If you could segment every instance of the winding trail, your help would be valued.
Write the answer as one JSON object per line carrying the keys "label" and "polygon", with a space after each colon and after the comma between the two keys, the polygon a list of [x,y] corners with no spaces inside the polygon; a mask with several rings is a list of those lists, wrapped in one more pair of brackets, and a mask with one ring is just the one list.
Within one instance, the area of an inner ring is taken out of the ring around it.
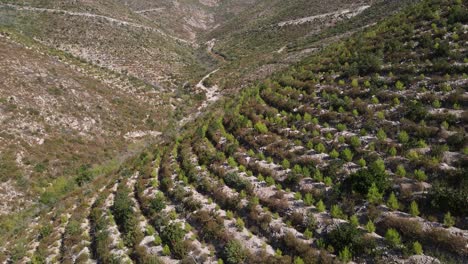
{"label": "winding trail", "polygon": [[219,93],[219,89],[218,85],[215,85],[211,87],[207,87],[204,85],[204,81],[209,78],[212,74],[216,73],[219,69],[219,68],[204,76],[195,87],[204,91],[206,95],[206,98],[200,106],[196,109],[197,111],[192,113],[186,117],[185,117],[179,121],[179,125],[182,126],[198,117],[202,112],[203,109],[207,107],[209,103],[217,101],[220,98]]}
{"label": "winding trail", "polygon": [[[220,68],[217,68],[206,75],[199,81],[195,87],[199,89],[204,91],[206,95],[206,99],[203,102],[197,109],[197,111],[193,113],[179,121],[179,124],[182,126],[192,120],[193,120],[201,114],[203,109],[207,107],[211,103],[216,101],[220,99],[219,88],[216,84],[208,88],[204,83],[210,76],[214,74],[220,70]],[[207,52],[218,60],[220,56],[214,53],[213,50],[215,43],[216,39],[212,39],[206,43],[207,47]]]}
{"label": "winding trail", "polygon": [[284,21],[277,24],[280,27],[288,26],[293,25],[298,25],[310,22],[312,22],[319,19],[330,18],[341,19],[354,17],[354,16],[358,15],[371,6],[367,5],[364,5],[364,6],[357,7],[357,8],[353,10],[349,9],[345,9],[319,15],[311,16],[297,19],[293,20]]}
{"label": "winding trail", "polygon": [[219,90],[218,84],[211,87],[206,87],[204,84],[205,80],[209,78],[212,74],[216,73],[219,69],[219,68],[209,73],[201,79],[199,83],[195,87],[198,88],[206,92],[206,99],[198,109],[199,110],[200,110],[206,107],[211,102],[217,101],[219,98],[218,92]]}
{"label": "winding trail", "polygon": [[133,11],[136,13],[141,14],[151,12],[157,12],[167,9],[163,7],[159,7],[161,8],[144,9],[146,10]]}
{"label": "winding trail", "polygon": [[106,16],[83,12],[75,12],[66,10],[58,9],[41,8],[35,7],[25,6],[21,6],[10,4],[0,4],[0,7],[6,7],[14,9],[18,11],[44,12],[51,13],[60,14],[64,14],[72,16],[86,17],[87,18],[102,19],[108,22],[116,24],[122,26],[127,26],[147,30],[158,33],[164,36],[183,43],[191,45],[195,45],[195,43],[190,41],[173,36],[166,33],[159,29],[147,26],[132,22],[122,20]]}

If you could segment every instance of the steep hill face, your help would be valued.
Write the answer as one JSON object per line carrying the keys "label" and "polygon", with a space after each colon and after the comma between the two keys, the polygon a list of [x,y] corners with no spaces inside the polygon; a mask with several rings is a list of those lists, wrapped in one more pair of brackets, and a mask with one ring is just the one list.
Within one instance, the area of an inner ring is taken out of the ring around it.
{"label": "steep hill face", "polygon": [[240,13],[225,23],[203,35],[204,40],[214,42],[213,51],[227,61],[214,78],[216,83],[223,83],[223,87],[234,89],[244,84],[248,80],[258,80],[301,60],[325,46],[377,22],[400,9],[413,1],[321,1],[312,1],[295,0],[291,1],[259,1],[251,8]]}
{"label": "steep hill face", "polygon": [[[203,208],[188,216],[186,220],[223,216],[223,210],[232,211],[237,220],[283,255],[271,254],[248,245],[248,239],[236,237],[228,228],[223,229],[233,239],[225,239],[223,231],[215,234],[215,240],[229,247],[238,240],[244,246],[244,255],[249,261],[277,261],[306,263],[327,262],[332,258],[345,262],[371,263],[388,261],[405,263],[446,262],[465,263],[468,255],[466,246],[468,242],[466,201],[468,188],[466,179],[468,152],[466,124],[467,72],[467,5],[459,1],[423,1],[414,6],[343,41],[333,44],[289,69],[245,90],[237,99],[227,101],[194,124],[170,148],[162,162],[160,181],[169,181],[172,169],[179,178],[172,178],[174,187],[189,182],[191,189],[187,199],[173,198],[178,202],[186,204],[200,195],[211,198],[220,208],[201,216]],[[198,219],[201,232],[207,232],[211,228]],[[175,187],[168,194],[183,192]]]}
{"label": "steep hill face", "polygon": [[[81,8],[76,10],[72,7],[49,5],[38,7],[11,5],[2,6],[2,16],[5,26],[12,29],[21,31],[28,36],[46,45],[63,51],[99,66],[136,77],[158,88],[174,88],[182,82],[183,78],[189,77],[193,66],[195,74],[198,66],[194,56],[191,42],[166,33],[159,27],[148,20],[123,6],[109,8],[119,15],[92,8]],[[120,8],[132,15],[121,15]]]}
{"label": "steep hill face", "polygon": [[117,166],[132,148],[139,148],[135,141],[144,138],[158,137],[171,119],[172,101],[168,94],[158,91],[142,82],[87,64],[61,53],[53,53],[47,48],[41,45],[23,45],[24,40],[13,34],[4,33],[0,37],[1,60],[0,65],[0,128],[0,161],[1,200],[0,204],[2,219],[9,219],[11,214],[19,213],[32,207],[41,199],[43,204],[54,203],[60,195],[66,193],[67,189],[59,189],[52,197],[40,196],[47,188],[53,189],[55,182],[68,182],[74,184],[74,177],[91,172],[90,164],[103,164],[103,167],[111,168]]}
{"label": "steep hill face", "polygon": [[[317,1],[290,1],[286,3],[256,0],[234,1],[43,1],[14,1],[2,0],[0,4],[0,27],[2,34],[2,87],[1,91],[2,109],[2,158],[9,164],[2,174],[3,181],[9,181],[2,189],[10,188],[33,201],[50,180],[58,177],[73,178],[82,166],[97,164],[115,157],[119,151],[125,151],[125,146],[141,139],[153,139],[170,127],[174,129],[181,118],[184,124],[200,113],[210,103],[219,99],[225,88],[232,88],[246,80],[253,80],[306,56],[307,52],[290,53],[285,45],[301,36],[301,32],[331,28],[333,23],[346,20],[361,13],[371,3],[338,1],[332,2],[325,6]],[[279,37],[263,42],[266,35]],[[12,171],[19,171],[22,176],[18,179]],[[307,15],[307,22],[295,22]],[[14,209],[9,199],[4,205]],[[254,30],[264,35],[251,34]],[[322,16],[316,21],[310,17]],[[324,19],[331,23],[324,26]],[[276,60],[279,64],[272,64],[271,60]]]}
{"label": "steep hill face", "polygon": [[226,263],[310,263],[354,260],[358,262],[399,261],[445,261],[464,262],[466,258],[466,146],[466,24],[467,10],[465,2],[445,0],[426,0],[408,9],[412,1],[324,1],[224,0],[15,1],[0,0],[0,246],[0,260],[9,263],[161,263],[214,263],[222,260]]}

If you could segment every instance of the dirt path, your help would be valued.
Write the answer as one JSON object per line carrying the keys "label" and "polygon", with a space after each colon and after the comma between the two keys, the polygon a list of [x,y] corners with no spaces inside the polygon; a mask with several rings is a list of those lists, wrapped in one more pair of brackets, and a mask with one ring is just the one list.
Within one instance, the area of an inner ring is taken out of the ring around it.
{"label": "dirt path", "polygon": [[173,36],[166,33],[158,29],[151,27],[132,22],[122,20],[106,16],[89,13],[81,12],[76,12],[59,9],[38,8],[36,7],[20,6],[9,4],[0,4],[0,7],[5,7],[12,8],[18,11],[44,12],[50,13],[63,14],[73,16],[77,16],[97,19],[101,19],[106,21],[112,23],[122,26],[127,26],[147,30],[155,32],[172,39],[178,41],[191,45],[195,45],[193,42]]}
{"label": "dirt path", "polygon": [[277,24],[280,27],[288,26],[293,25],[298,25],[314,21],[319,19],[330,18],[340,19],[349,18],[353,17],[361,13],[365,10],[370,7],[369,5],[366,5],[355,8],[354,10],[348,9],[339,10],[334,12],[319,15],[311,16],[293,20],[284,21]]}
{"label": "dirt path", "polygon": [[206,99],[203,102],[197,109],[197,111],[180,120],[178,125],[182,126],[187,123],[193,120],[201,114],[203,109],[207,107],[209,103],[217,101],[220,97],[219,93],[219,89],[218,85],[215,85],[211,87],[207,87],[204,85],[204,81],[209,78],[212,74],[216,73],[219,69],[219,68],[204,76],[195,87],[204,91],[206,95]]}
{"label": "dirt path", "polygon": [[198,88],[206,92],[206,99],[198,109],[199,110],[203,109],[204,108],[211,102],[217,101],[219,99],[219,95],[218,93],[219,89],[218,85],[214,85],[211,87],[206,87],[204,83],[212,74],[216,73],[219,69],[219,68],[204,76],[196,86],[196,88]]}
{"label": "dirt path", "polygon": [[[220,99],[219,88],[216,84],[208,88],[204,83],[210,76],[214,74],[220,70],[220,68],[217,68],[203,77],[197,84],[195,87],[199,89],[204,91],[206,95],[206,98],[201,105],[197,108],[197,112],[193,113],[179,121],[179,124],[182,126],[188,122],[194,119],[201,114],[202,110],[207,107],[210,103],[214,102]],[[212,39],[206,43],[207,47],[207,52],[214,57],[224,62],[224,58],[213,52],[214,44],[215,46],[216,39]]]}
{"label": "dirt path", "polygon": [[159,12],[164,10],[167,8],[161,7],[159,8],[155,8],[143,10],[135,11],[133,12],[140,14],[151,12]]}

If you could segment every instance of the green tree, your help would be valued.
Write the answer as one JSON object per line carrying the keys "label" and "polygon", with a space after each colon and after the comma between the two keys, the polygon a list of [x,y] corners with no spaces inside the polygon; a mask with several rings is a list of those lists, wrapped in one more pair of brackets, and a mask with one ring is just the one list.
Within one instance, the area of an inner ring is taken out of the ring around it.
{"label": "green tree", "polygon": [[417,205],[416,201],[412,201],[410,205],[410,209],[409,210],[410,214],[414,217],[418,216],[420,213],[418,207],[418,203]]}
{"label": "green tree", "polygon": [[385,235],[385,238],[390,245],[394,247],[401,245],[401,239],[399,234],[395,229],[391,228],[389,229],[388,229]]}
{"label": "green tree", "polygon": [[311,193],[306,193],[304,197],[304,203],[307,207],[308,206],[312,205],[314,201],[313,197]]}
{"label": "green tree", "polygon": [[243,230],[245,226],[244,222],[241,218],[237,218],[236,221],[236,225],[237,229],[239,232]]}
{"label": "green tree", "polygon": [[301,193],[299,192],[295,192],[294,195],[294,199],[297,200],[302,200],[303,197]]}
{"label": "green tree", "polygon": [[324,204],[322,200],[319,200],[316,205],[316,207],[319,213],[320,212],[324,212],[325,210],[326,209]]}
{"label": "green tree", "polygon": [[350,139],[350,145],[354,148],[359,148],[361,145],[361,139],[360,141],[359,137],[355,136],[352,136]]}
{"label": "green tree", "polygon": [[344,160],[348,162],[352,161],[354,155],[350,149],[347,148],[342,151],[341,156],[343,159]]}
{"label": "green tree", "polygon": [[77,176],[75,179],[75,180],[79,186],[83,186],[85,183],[89,182],[93,179],[93,175],[94,176],[92,172],[91,167],[88,163],[87,165],[82,165],[77,171]]}
{"label": "green tree", "polygon": [[159,235],[155,235],[154,238],[154,244],[156,245],[160,245],[162,244],[162,240]]}
{"label": "green tree", "polygon": [[442,127],[447,130],[449,129],[449,123],[448,122],[444,120],[441,124],[441,128]]}
{"label": "green tree", "polygon": [[233,212],[229,210],[227,210],[226,213],[226,218],[228,219],[232,219],[233,217]]}
{"label": "green tree", "polygon": [[324,181],[323,180],[323,175],[319,169],[315,169],[313,178],[317,181],[320,182]]}
{"label": "green tree", "polygon": [[414,174],[415,178],[419,181],[426,181],[427,179],[427,177],[424,171],[417,169],[414,172]]}
{"label": "green tree", "polygon": [[401,81],[397,81],[395,85],[396,89],[400,91],[404,90],[405,86],[404,85]]}
{"label": "green tree", "polygon": [[339,256],[338,257],[342,262],[347,263],[351,261],[352,259],[352,255],[347,245],[346,247],[345,245],[344,249],[339,252]]}
{"label": "green tree", "polygon": [[330,212],[331,216],[334,218],[338,218],[342,219],[346,218],[346,217],[343,212],[341,208],[337,205],[332,205]]}
{"label": "green tree", "polygon": [[384,120],[385,119],[385,115],[383,111],[380,111],[376,113],[377,118],[380,120]]}
{"label": "green tree", "polygon": [[390,157],[391,156],[396,156],[397,152],[397,151],[395,147],[391,147],[389,150]]}
{"label": "green tree", "polygon": [[309,240],[310,239],[314,236],[313,235],[312,231],[311,231],[307,228],[304,232],[304,237]]}
{"label": "green tree", "polygon": [[423,254],[423,249],[421,244],[417,241],[415,241],[412,245],[413,253],[417,255],[419,255]]}
{"label": "green tree", "polygon": [[170,256],[171,254],[171,253],[170,249],[168,245],[164,245],[162,252],[162,255],[165,256]]}
{"label": "green tree", "polygon": [[366,162],[364,158],[360,158],[358,162],[358,165],[361,167],[365,167],[366,166]]}
{"label": "green tree", "polygon": [[387,139],[387,135],[383,129],[379,129],[377,133],[377,138],[381,141],[383,141]]}
{"label": "green tree", "polygon": [[371,220],[369,220],[366,225],[366,228],[369,233],[371,233],[375,232],[376,228],[374,224]]}
{"label": "green tree", "polygon": [[318,143],[315,147],[315,150],[320,153],[323,153],[325,151],[325,147],[322,143]]}
{"label": "green tree", "polygon": [[127,186],[124,184],[119,186],[116,193],[113,206],[111,208],[115,221],[121,230],[123,234],[123,238],[125,245],[132,247],[141,239],[144,235],[138,227],[138,220],[135,215],[133,210],[134,202],[129,198],[130,191]]}
{"label": "green tree", "polygon": [[398,209],[399,207],[399,203],[393,191],[390,195],[388,200],[387,201],[387,205],[392,211],[393,209],[393,211]]}
{"label": "green tree", "polygon": [[258,122],[255,124],[255,128],[259,133],[264,134],[266,134],[268,131],[268,129],[265,124],[261,123],[262,122]]}
{"label": "green tree", "polygon": [[401,177],[405,177],[406,175],[406,171],[403,165],[398,165],[396,169],[396,175],[400,176]]}
{"label": "green tree", "polygon": [[398,135],[398,139],[400,143],[404,144],[408,143],[409,139],[409,136],[407,132],[405,131],[401,131]]}
{"label": "green tree", "polygon": [[379,192],[379,190],[374,182],[369,189],[367,196],[367,199],[370,203],[375,204],[380,204],[381,200],[382,202],[383,194]]}
{"label": "green tree", "polygon": [[337,124],[336,128],[341,132],[347,129],[346,125],[344,124],[340,124],[342,123],[338,124]]}
{"label": "green tree", "polygon": [[267,176],[265,180],[267,184],[267,186],[271,186],[275,184],[275,180],[270,176]]}
{"label": "green tree", "polygon": [[235,264],[244,263],[247,256],[247,253],[240,242],[236,240],[230,240],[226,245],[224,248],[224,259],[227,264]]}
{"label": "green tree", "polygon": [[161,233],[161,238],[164,243],[170,245],[171,248],[174,249],[175,244],[182,241],[185,235],[185,230],[182,228],[180,223],[177,223],[173,222],[163,229]]}
{"label": "green tree", "polygon": [[388,189],[390,185],[385,169],[385,165],[383,160],[379,159],[370,164],[369,168],[365,168],[361,169],[357,172],[352,174],[344,180],[340,187],[340,189],[344,192],[350,193],[355,192],[365,196],[369,194],[369,190],[374,183],[378,187],[378,191],[382,193]]}
{"label": "green tree", "polygon": [[157,192],[154,198],[150,201],[149,208],[150,212],[154,214],[154,213],[158,213],[162,211],[166,206],[164,194],[161,192]]}
{"label": "green tree", "polygon": [[331,178],[327,176],[327,177],[324,178],[324,184],[327,186],[331,186],[333,183]]}
{"label": "green tree", "polygon": [[349,220],[351,225],[355,227],[358,227],[359,225],[359,221],[357,216],[356,215],[352,215]]}
{"label": "green tree", "polygon": [[330,158],[335,159],[339,157],[339,155],[338,150],[337,152],[334,148],[329,154]]}
{"label": "green tree", "polygon": [[301,257],[297,256],[294,258],[294,260],[293,264],[304,264],[304,262]]}
{"label": "green tree", "polygon": [[370,167],[371,171],[374,173],[385,173],[385,169],[386,170],[384,161],[380,158],[379,158],[373,162]]}
{"label": "green tree", "polygon": [[288,169],[290,168],[290,164],[289,160],[285,159],[283,159],[282,164],[283,169]]}
{"label": "green tree", "polygon": [[451,227],[455,224],[455,220],[452,216],[450,212],[447,212],[444,216],[443,222],[446,227]]}

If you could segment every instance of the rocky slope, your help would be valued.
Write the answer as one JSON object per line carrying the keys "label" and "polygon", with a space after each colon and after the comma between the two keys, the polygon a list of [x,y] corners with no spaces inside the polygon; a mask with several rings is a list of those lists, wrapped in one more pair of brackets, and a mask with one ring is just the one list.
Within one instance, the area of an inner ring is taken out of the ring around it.
{"label": "rocky slope", "polygon": [[[320,1],[207,0],[153,1],[1,1],[0,6],[0,230],[0,260],[15,263],[109,263],[114,261],[145,263],[214,263],[218,261],[233,263],[357,261],[464,261],[466,257],[466,214],[464,210],[466,147],[466,5],[461,1],[427,0],[405,10],[410,1],[331,1],[325,5]],[[271,78],[252,88],[252,82],[267,76]],[[344,237],[333,230],[342,230]]]}

